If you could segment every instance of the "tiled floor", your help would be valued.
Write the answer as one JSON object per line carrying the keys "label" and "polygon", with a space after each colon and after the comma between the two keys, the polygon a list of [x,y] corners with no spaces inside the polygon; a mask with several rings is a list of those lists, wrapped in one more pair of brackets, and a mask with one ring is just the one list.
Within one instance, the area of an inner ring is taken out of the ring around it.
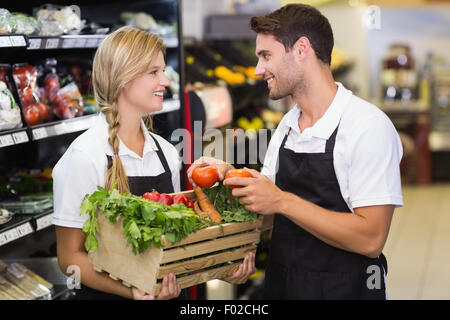
{"label": "tiled floor", "polygon": [[403,186],[404,206],[395,211],[387,243],[383,251],[388,260],[387,291],[390,299],[450,299],[450,184],[436,185],[427,186]]}

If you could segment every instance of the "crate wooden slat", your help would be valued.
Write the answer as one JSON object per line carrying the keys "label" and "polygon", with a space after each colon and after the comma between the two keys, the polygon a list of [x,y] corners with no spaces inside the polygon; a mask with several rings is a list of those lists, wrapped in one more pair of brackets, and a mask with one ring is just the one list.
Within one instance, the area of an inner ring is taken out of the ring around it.
{"label": "crate wooden slat", "polygon": [[[190,287],[194,285],[216,279],[220,279],[228,276],[232,274],[237,268],[241,262],[237,262],[229,265],[220,267],[197,273],[177,279],[177,282],[180,284],[181,288],[185,288]],[[155,292],[155,296],[159,294],[161,288],[161,284],[158,284]]]}
{"label": "crate wooden slat", "polygon": [[[240,223],[228,223],[199,230],[178,243],[172,244],[162,237],[164,247],[158,248],[151,246],[141,254],[134,255],[131,248],[126,246],[126,240],[123,236],[122,220],[112,225],[102,213],[98,211],[98,218],[99,232],[97,236],[99,247],[95,252],[89,253],[89,259],[95,270],[108,273],[111,278],[121,280],[125,286],[133,286],[148,294],[157,295],[160,291],[162,278],[172,271],[177,277],[177,282],[184,288],[215,279],[220,279],[232,274],[249,252],[255,252],[260,239],[261,228],[263,221],[262,215],[256,221]],[[186,191],[177,194],[184,194],[194,201],[195,197],[194,191]]]}
{"label": "crate wooden slat", "polygon": [[167,275],[170,271],[176,275],[180,274],[210,267],[224,262],[237,260],[242,258],[242,256],[250,252],[256,252],[257,246],[255,245],[251,245],[237,249],[228,251],[227,251],[216,254],[210,255],[192,260],[161,266],[160,267],[157,274],[157,278],[160,279]]}
{"label": "crate wooden slat", "polygon": [[262,217],[256,221],[252,221],[240,223],[225,223],[219,226],[213,226],[196,232],[190,235],[186,238],[174,244],[166,240],[164,236],[162,241],[165,248],[170,248],[183,245],[188,243],[192,243],[214,238],[220,237],[226,235],[232,234],[256,228],[260,228],[262,224]]}
{"label": "crate wooden slat", "polygon": [[244,245],[248,243],[252,243],[259,242],[260,235],[260,231],[258,230],[247,233],[231,236],[207,241],[183,247],[171,249],[166,251],[162,258],[161,263],[166,263],[194,256],[202,255],[208,253]]}

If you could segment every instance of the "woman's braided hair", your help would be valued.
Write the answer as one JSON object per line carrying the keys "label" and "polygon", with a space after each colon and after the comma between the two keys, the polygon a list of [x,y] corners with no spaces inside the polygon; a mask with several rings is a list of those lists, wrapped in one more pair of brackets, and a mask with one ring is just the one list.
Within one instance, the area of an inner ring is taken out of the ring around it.
{"label": "woman's braided hair", "polygon": [[[100,111],[104,114],[108,125],[108,130],[109,136],[108,141],[114,155],[112,165],[106,172],[105,181],[105,188],[109,190],[114,186],[121,193],[130,192],[127,176],[121,160],[119,156],[119,149],[120,141],[118,136],[118,132],[120,127],[120,118],[117,106],[117,102],[123,87],[126,83],[142,75],[147,71],[152,59],[161,51],[165,56],[165,47],[161,39],[157,36],[131,26],[125,26],[115,31],[106,37],[98,48],[94,57],[92,79],[94,95]],[[146,122],[150,130],[152,125],[151,118],[147,116]]]}

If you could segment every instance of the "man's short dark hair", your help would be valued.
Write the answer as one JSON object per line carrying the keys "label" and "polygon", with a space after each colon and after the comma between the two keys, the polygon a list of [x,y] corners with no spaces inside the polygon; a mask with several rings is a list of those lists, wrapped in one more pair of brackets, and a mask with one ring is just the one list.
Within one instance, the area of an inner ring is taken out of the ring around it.
{"label": "man's short dark hair", "polygon": [[318,59],[327,64],[331,64],[331,54],[334,43],[333,33],[328,19],[322,15],[320,11],[311,6],[302,4],[290,4],[264,16],[256,16],[251,18],[250,23],[251,29],[257,33],[273,35],[277,41],[281,42],[285,46],[286,51],[290,51],[295,43],[300,37],[304,36],[308,38],[315,53]]}

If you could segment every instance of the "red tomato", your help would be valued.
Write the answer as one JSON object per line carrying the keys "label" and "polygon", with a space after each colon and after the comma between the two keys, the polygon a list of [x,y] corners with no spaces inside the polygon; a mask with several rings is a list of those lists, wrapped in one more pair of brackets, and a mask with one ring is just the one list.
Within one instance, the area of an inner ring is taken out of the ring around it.
{"label": "red tomato", "polygon": [[159,202],[160,198],[160,194],[157,192],[148,192],[146,193],[142,196],[142,197],[149,200],[157,202]]}
{"label": "red tomato", "polygon": [[[226,172],[225,179],[235,177],[244,177],[242,178],[252,177],[251,173],[248,171],[244,169],[233,169]],[[231,189],[241,187],[239,186],[229,186]]]}
{"label": "red tomato", "polygon": [[55,74],[49,74],[45,79],[45,80],[44,84],[47,98],[49,102],[53,102],[60,88],[60,84],[58,76]]}
{"label": "red tomato", "polygon": [[189,201],[189,198],[185,195],[176,195],[174,196],[173,197],[173,204],[177,204],[182,203],[187,206]]}
{"label": "red tomato", "polygon": [[47,119],[46,118],[50,108],[45,104],[41,102],[37,102],[39,103],[35,103],[34,106],[35,106],[39,109],[40,119],[41,120]]}
{"label": "red tomato", "polygon": [[171,196],[165,193],[162,193],[160,196],[159,202],[162,203],[169,205],[173,204],[173,200]]}
{"label": "red tomato", "polygon": [[23,108],[32,104],[36,101],[34,96],[32,88],[30,86],[26,86],[24,87],[19,89],[19,93],[21,100]]}
{"label": "red tomato", "polygon": [[29,73],[24,65],[15,65],[13,68],[13,77],[16,84],[18,88],[23,88],[29,85],[31,81]]}
{"label": "red tomato", "polygon": [[34,125],[38,123],[40,121],[40,117],[39,108],[34,105],[31,105],[24,108],[24,114],[26,122],[30,125]]}
{"label": "red tomato", "polygon": [[190,208],[194,208],[194,203],[192,201],[188,201],[187,207]]}
{"label": "red tomato", "polygon": [[217,181],[219,177],[218,173],[216,168],[211,166],[207,166],[203,167],[200,167],[195,169],[192,174],[192,178],[196,185],[202,188],[209,188],[214,185]]}

